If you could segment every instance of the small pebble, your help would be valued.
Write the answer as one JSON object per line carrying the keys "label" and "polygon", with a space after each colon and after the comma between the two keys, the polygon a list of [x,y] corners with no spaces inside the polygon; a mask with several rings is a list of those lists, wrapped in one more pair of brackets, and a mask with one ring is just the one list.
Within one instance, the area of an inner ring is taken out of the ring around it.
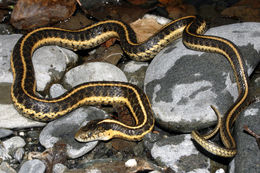
{"label": "small pebble", "polygon": [[137,161],[134,159],[129,159],[129,160],[125,162],[125,166],[128,167],[136,167],[137,165]]}
{"label": "small pebble", "polygon": [[4,141],[3,140],[3,145],[8,152],[9,154],[11,149],[13,151],[14,151],[18,148],[21,148],[25,146],[26,144],[23,138],[22,138],[18,136],[14,136],[16,137],[13,137]]}
{"label": "small pebble", "polygon": [[15,159],[19,162],[21,162],[24,154],[25,152],[26,151],[22,148],[18,148],[15,153],[14,156]]}
{"label": "small pebble", "polygon": [[6,129],[0,129],[0,138],[3,138],[8,136],[12,134],[14,132],[12,130]]}
{"label": "small pebble", "polygon": [[225,172],[222,168],[217,170],[216,171],[215,173],[225,173]]}
{"label": "small pebble", "polygon": [[64,171],[68,168],[66,166],[60,163],[57,163],[59,164],[55,164],[53,167],[53,171],[52,169],[53,173],[61,173],[66,172]]}
{"label": "small pebble", "polygon": [[23,132],[19,132],[19,136],[25,136],[25,133]]}
{"label": "small pebble", "polygon": [[41,161],[37,159],[33,159],[35,160],[30,160],[25,162],[20,169],[18,173],[44,173],[46,168],[45,164]]}
{"label": "small pebble", "polygon": [[13,158],[8,154],[8,152],[4,146],[0,144],[0,161],[3,160],[9,160]]}

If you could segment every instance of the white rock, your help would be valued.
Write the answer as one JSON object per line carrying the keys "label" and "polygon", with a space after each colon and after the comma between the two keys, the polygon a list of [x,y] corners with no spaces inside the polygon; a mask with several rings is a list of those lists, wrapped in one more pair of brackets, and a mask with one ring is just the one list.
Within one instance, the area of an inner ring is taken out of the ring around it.
{"label": "white rock", "polygon": [[137,162],[136,159],[130,159],[126,161],[125,164],[126,167],[136,167],[137,166]]}
{"label": "white rock", "polygon": [[13,79],[12,74],[10,63],[10,59],[12,52],[13,48],[15,45],[15,44],[22,35],[18,34],[14,34],[12,35],[0,35],[0,82],[3,82],[12,83]]}
{"label": "white rock", "polygon": [[76,67],[67,72],[65,76],[65,80],[64,82],[72,87],[73,87],[80,84],[85,82],[96,81],[120,81],[127,82],[127,79],[124,73],[117,67],[111,64],[103,62],[93,62],[91,63],[87,63]]}
{"label": "white rock", "polygon": [[46,125],[43,123],[31,120],[27,118],[26,118],[19,113],[17,111],[12,104],[10,104],[4,105],[0,104],[0,128],[20,128],[37,127]]}

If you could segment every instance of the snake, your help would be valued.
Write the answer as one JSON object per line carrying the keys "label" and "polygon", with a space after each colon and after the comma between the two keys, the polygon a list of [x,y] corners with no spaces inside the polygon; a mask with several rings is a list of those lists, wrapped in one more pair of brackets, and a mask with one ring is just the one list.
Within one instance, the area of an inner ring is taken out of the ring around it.
{"label": "snake", "polygon": [[[80,142],[87,142],[95,140],[109,140],[113,138],[120,138],[132,141],[139,141],[154,128],[155,120],[150,102],[143,90],[132,84],[123,82],[107,81],[89,82],[78,85],[56,98],[45,98],[38,96],[36,88],[36,82],[32,60],[33,54],[39,47],[50,45],[56,45],[76,51],[77,50],[94,48],[112,38],[117,38],[120,42],[122,49],[127,56],[136,61],[148,61],[152,59],[164,48],[175,40],[182,37],[183,43],[187,48],[200,51],[218,53],[224,56],[228,61],[232,68],[235,75],[239,93],[237,100],[222,117],[218,111],[212,106],[218,117],[218,122],[214,130],[206,135],[202,135],[197,131],[192,131],[191,135],[193,139],[201,148],[214,155],[222,157],[234,157],[236,153],[236,143],[231,133],[231,129],[236,119],[242,104],[245,100],[248,94],[248,79],[241,53],[235,44],[228,40],[220,37],[203,35],[208,27],[206,23],[200,16],[187,16],[175,20],[163,26],[162,29],[143,42],[137,42],[135,33],[129,25],[119,20],[107,20],[98,22],[78,30],[70,30],[52,27],[45,27],[36,29],[21,37],[14,47],[11,57],[11,66],[14,79],[11,88],[11,97],[14,107],[24,116],[31,119],[39,121],[48,122],[63,116],[83,105],[110,105],[121,104],[127,107],[135,122],[134,125],[125,124],[115,119],[109,118],[90,121],[87,125],[80,128],[75,135],[75,139]],[[224,146],[220,146],[214,143],[210,142],[210,138],[215,135],[220,130],[220,136]]]}

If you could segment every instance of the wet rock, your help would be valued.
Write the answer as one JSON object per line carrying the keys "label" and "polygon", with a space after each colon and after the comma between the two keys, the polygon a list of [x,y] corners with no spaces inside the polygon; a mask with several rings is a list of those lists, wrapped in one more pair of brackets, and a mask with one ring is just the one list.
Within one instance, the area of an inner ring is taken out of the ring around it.
{"label": "wet rock", "polygon": [[16,173],[16,171],[6,162],[2,162],[0,166],[0,172],[3,173]]}
{"label": "wet rock", "polygon": [[43,162],[37,159],[33,159],[35,160],[30,160],[25,162],[21,167],[19,171],[19,173],[36,173],[34,172],[40,173],[44,173],[46,168],[46,167]]}
{"label": "wet rock", "polygon": [[26,143],[25,143],[24,139],[18,136],[14,136],[16,137],[13,137],[4,141],[3,140],[3,145],[8,152],[9,153],[14,151],[18,149],[19,148],[20,148],[24,147]]}
{"label": "wet rock", "polygon": [[75,134],[80,127],[87,124],[88,121],[98,118],[102,118],[101,119],[105,118],[105,113],[102,111],[98,109],[93,107],[88,107],[90,108],[80,108],[72,112],[65,116],[51,122],[43,129],[40,135],[40,143],[46,148],[51,148],[57,142],[61,140],[62,141],[66,144],[67,144],[67,153],[68,157],[72,158],[76,158],[81,156],[93,149],[97,144],[97,141],[86,143],[80,143],[75,140],[74,137]]}
{"label": "wet rock", "polygon": [[[183,132],[189,132],[195,129],[208,127],[215,123],[217,117],[210,107],[210,105],[216,106],[220,113],[224,114],[232,104],[238,96],[237,87],[233,73],[229,64],[223,56],[211,53],[206,53],[189,50],[180,42],[173,44],[166,48],[157,55],[147,69],[145,80],[145,91],[152,103],[152,107],[157,121],[161,126],[174,131]],[[244,56],[248,74],[250,75],[260,60],[259,55],[260,46],[258,37],[259,35],[258,29],[260,25],[259,23],[243,23],[223,26],[210,29],[206,34],[220,36],[231,40],[238,46]]]}
{"label": "wet rock", "polygon": [[8,136],[12,134],[14,132],[12,130],[6,129],[0,129],[0,138],[3,138]]}
{"label": "wet rock", "polygon": [[148,66],[148,64],[147,62],[143,62],[129,61],[129,62],[123,65],[122,69],[125,73],[129,82],[138,86],[141,88],[143,88],[143,83],[145,75],[145,72]]}
{"label": "wet rock", "polygon": [[260,117],[259,119],[260,111],[260,101],[253,103],[245,110],[239,115],[236,121],[235,126],[235,136],[237,144],[237,148],[238,152],[234,159],[234,164],[235,164],[232,172],[235,173],[252,172],[259,172],[260,170],[259,164],[260,162],[260,156],[259,147],[255,137],[254,137],[249,134],[244,130],[244,126],[247,126],[258,135],[260,134]]}
{"label": "wet rock", "polygon": [[76,62],[78,58],[77,54],[67,49],[61,48],[57,46],[45,46],[36,50],[33,56],[33,61],[37,86],[37,91],[43,91],[48,85],[49,84],[54,81],[59,81],[63,76],[66,69],[67,65],[72,64]]}
{"label": "wet rock", "polygon": [[15,27],[19,29],[30,29],[36,27],[44,26],[45,25],[50,24],[66,19],[72,15],[75,10],[76,6],[76,1],[72,0],[64,0],[60,1],[48,0],[31,1],[27,0],[19,0],[15,6],[12,13],[11,20],[11,24]]}
{"label": "wet rock", "polygon": [[102,62],[92,62],[94,63],[89,63],[78,66],[72,69],[66,73],[64,82],[70,86],[73,87],[77,85],[85,82],[96,81],[122,81],[127,82],[127,79],[125,75],[120,69],[115,66],[114,65]]}
{"label": "wet rock", "polygon": [[179,136],[174,136],[163,139],[155,143],[154,144],[151,150],[151,154],[158,164],[169,167],[174,171],[177,172],[190,172],[194,171],[209,172],[209,158],[208,158],[203,155],[196,149],[191,140],[191,136],[189,135],[177,135]]}
{"label": "wet rock", "polygon": [[13,48],[15,44],[21,36],[20,34],[15,34],[11,35],[0,35],[0,82],[12,83],[13,79],[12,74],[10,63],[10,59]]}

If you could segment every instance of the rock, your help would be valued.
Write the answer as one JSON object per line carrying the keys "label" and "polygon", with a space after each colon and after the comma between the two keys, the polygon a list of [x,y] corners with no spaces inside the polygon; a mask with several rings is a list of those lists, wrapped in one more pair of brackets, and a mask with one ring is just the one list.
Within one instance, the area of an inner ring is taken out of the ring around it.
{"label": "rock", "polygon": [[125,73],[129,82],[130,83],[134,84],[141,88],[143,88],[143,83],[145,75],[145,72],[148,66],[148,63],[146,62],[142,62],[130,61],[123,65],[122,69]]}
{"label": "rock", "polygon": [[7,129],[0,129],[0,138],[3,138],[8,136],[14,133],[12,132],[14,131]]}
{"label": "rock", "polygon": [[242,112],[238,117],[235,124],[235,136],[237,144],[237,148],[238,152],[234,159],[235,166],[234,164],[234,166],[233,173],[254,172],[260,172],[260,168],[259,166],[260,160],[260,156],[259,147],[256,141],[256,140],[257,139],[246,132],[245,133],[244,126],[247,126],[253,131],[257,134],[260,135],[260,117],[259,119],[260,111],[260,101],[250,104],[247,109]]}
{"label": "rock", "polygon": [[[220,55],[188,50],[180,40],[177,44],[173,44],[166,48],[157,55],[149,66],[146,73],[145,80],[145,89],[146,93],[150,99],[156,120],[161,126],[173,131],[184,132],[189,132],[193,130],[208,127],[214,124],[216,120],[216,116],[209,105],[215,105],[219,111],[224,114],[238,96],[237,89],[233,73],[227,61]],[[258,28],[260,27],[260,23],[241,23],[239,24],[228,25],[210,29],[206,34],[220,36],[233,41],[239,48],[244,56],[248,74],[250,75],[260,60],[258,51],[260,50],[258,35],[259,36]]]}
{"label": "rock", "polygon": [[64,83],[68,84],[71,88],[77,85],[85,82],[96,81],[120,81],[127,82],[127,79],[125,75],[120,69],[113,65],[108,63],[100,62],[92,62],[94,63],[89,63],[78,66],[72,69],[66,73]]}
{"label": "rock", "polygon": [[101,119],[105,118],[105,113],[102,111],[98,109],[93,107],[90,107],[86,109],[80,108],[72,112],[65,116],[51,122],[47,124],[47,125],[42,131],[39,138],[40,142],[45,148],[49,148],[53,147],[54,144],[60,140],[67,144],[67,155],[71,158],[77,158],[83,155],[91,150],[97,145],[97,141],[86,143],[80,143],[75,140],[74,137],[75,134],[80,127],[81,126],[85,125],[89,121],[97,118],[101,118]]}
{"label": "rock", "polygon": [[3,160],[9,160],[13,158],[9,155],[9,154],[6,148],[1,144],[0,145],[0,159]]}
{"label": "rock", "polygon": [[23,128],[40,126],[46,125],[43,123],[31,120],[22,116],[14,107],[11,100],[10,95],[10,91],[11,83],[0,83],[0,95],[1,93],[0,102],[0,128]]}
{"label": "rock", "polygon": [[177,135],[179,136],[174,136],[166,138],[154,143],[154,144],[151,150],[151,154],[155,161],[162,166],[166,166],[171,168],[173,171],[178,172],[210,172],[209,169],[209,158],[208,158],[203,155],[196,149],[191,140],[191,136],[189,135]]}
{"label": "rock", "polygon": [[72,15],[75,10],[76,6],[76,1],[70,0],[52,1],[54,0],[41,0],[35,1],[23,0],[19,0],[15,6],[12,13],[11,20],[11,24],[15,27],[19,29],[30,29],[54,23],[68,18]]}
{"label": "rock", "polygon": [[46,167],[43,162],[37,159],[33,159],[35,160],[30,160],[25,162],[21,167],[19,171],[19,173],[36,173],[34,172],[40,173],[44,173],[46,168]]}
{"label": "rock", "polygon": [[78,58],[77,54],[67,49],[61,48],[57,46],[45,46],[36,50],[33,56],[33,61],[37,86],[37,91],[43,91],[48,85],[54,81],[59,81],[64,75],[67,65],[71,64],[76,62]]}
{"label": "rock", "polygon": [[134,159],[130,159],[125,162],[125,167],[136,167],[137,165],[137,161]]}
{"label": "rock", "polygon": [[0,166],[0,173],[16,173],[16,171],[6,162],[2,162]]}
{"label": "rock", "polygon": [[67,169],[68,168],[64,165],[59,163],[57,165],[56,163],[53,167],[53,171],[52,169],[53,173],[62,173],[66,171]]}
{"label": "rock", "polygon": [[62,85],[58,84],[53,84],[50,89],[50,94],[52,98],[55,98],[61,95],[67,91],[68,90],[64,89]]}
{"label": "rock", "polygon": [[46,125],[43,123],[31,120],[22,116],[23,115],[19,114],[12,104],[5,105],[1,105],[0,103],[0,128],[20,128],[37,127]]}
{"label": "rock", "polygon": [[25,146],[26,144],[23,138],[19,137],[20,136],[16,136],[14,137],[13,137],[4,141],[3,140],[3,145],[8,152],[9,153],[14,151]]}
{"label": "rock", "polygon": [[23,158],[25,151],[23,148],[19,148],[15,151],[14,158],[19,162],[21,162]]}
{"label": "rock", "polygon": [[89,63],[78,66],[72,69],[66,73],[64,83],[65,83],[72,87],[85,82],[96,81],[120,81],[127,82],[127,80],[125,74],[117,67],[111,64],[103,62],[91,62],[93,63]]}
{"label": "rock", "polygon": [[0,35],[0,82],[12,83],[13,79],[12,74],[10,63],[10,59],[12,52],[13,48],[15,44],[21,36],[20,34],[14,34],[12,35]]}

